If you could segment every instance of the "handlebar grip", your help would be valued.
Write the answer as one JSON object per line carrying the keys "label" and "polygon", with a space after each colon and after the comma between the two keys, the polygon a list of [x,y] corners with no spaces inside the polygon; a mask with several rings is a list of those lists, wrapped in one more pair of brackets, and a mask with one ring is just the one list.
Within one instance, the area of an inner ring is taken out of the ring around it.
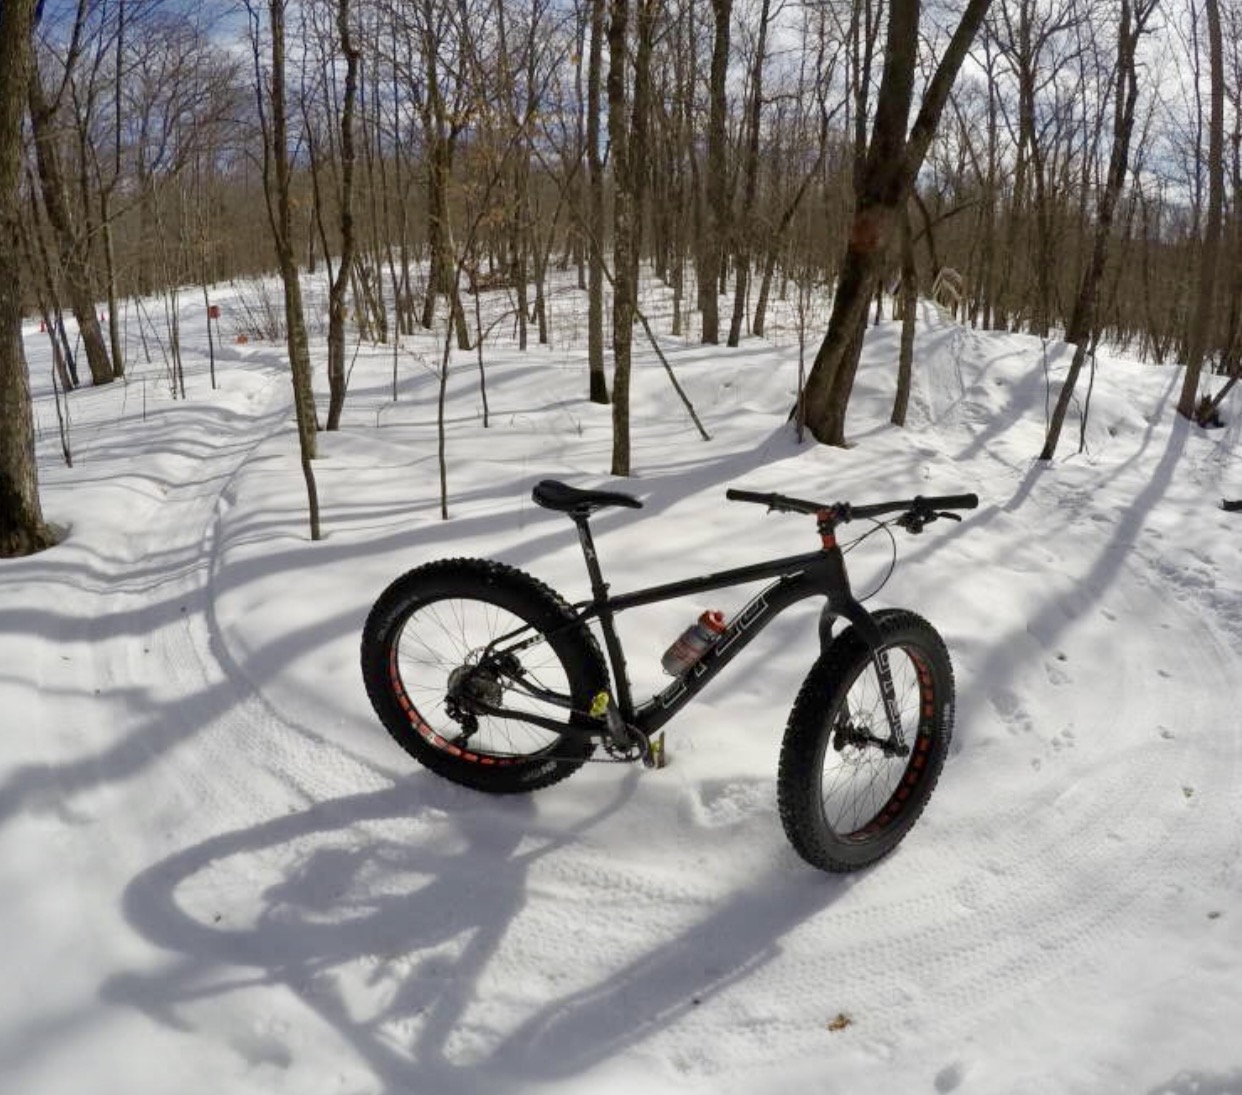
{"label": "handlebar grip", "polygon": [[965,494],[922,498],[923,502],[932,509],[973,509],[978,507],[979,499],[976,493],[969,493]]}
{"label": "handlebar grip", "polygon": [[769,493],[762,493],[732,488],[728,488],[725,495],[728,500],[740,501],[771,505],[776,496]]}

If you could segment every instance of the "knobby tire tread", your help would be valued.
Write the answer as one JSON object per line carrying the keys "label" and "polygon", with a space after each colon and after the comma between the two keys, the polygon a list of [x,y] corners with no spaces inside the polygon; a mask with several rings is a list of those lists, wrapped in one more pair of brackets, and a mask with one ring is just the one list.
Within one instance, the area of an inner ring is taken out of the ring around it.
{"label": "knobby tire tread", "polygon": [[[853,626],[835,638],[808,672],[791,711],[781,748],[778,779],[778,807],[784,830],[796,850],[810,864],[826,871],[847,872],[866,867],[889,854],[917,821],[937,783],[946,758],[952,732],[954,701],[954,678],[948,651],[941,637],[926,620],[907,610],[885,609],[873,614],[886,648],[904,648],[923,660],[929,672],[930,686],[920,683],[919,735],[929,735],[920,769],[907,768],[908,796],[894,811],[893,818],[878,825],[875,833],[849,839],[833,831],[825,817],[821,783],[827,750],[832,749],[832,720],[856,678],[868,668],[872,655],[869,646]],[[923,693],[926,687],[933,689],[930,698]]]}

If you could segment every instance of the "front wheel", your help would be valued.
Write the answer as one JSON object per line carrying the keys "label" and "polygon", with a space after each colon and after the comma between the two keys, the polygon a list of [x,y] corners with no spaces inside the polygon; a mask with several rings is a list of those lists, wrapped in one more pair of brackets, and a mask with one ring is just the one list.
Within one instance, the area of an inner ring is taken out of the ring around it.
{"label": "front wheel", "polygon": [[866,867],[892,851],[919,817],[936,784],[947,754],[953,723],[954,681],[949,656],[943,640],[926,620],[905,610],[882,610],[874,614],[894,684],[902,741],[895,741],[885,709],[873,650],[852,626],[834,640],[809,671],[790,714],[782,746],[778,779],[779,812],[787,835],[800,856],[819,869],[841,872]]}
{"label": "front wheel", "polygon": [[557,782],[578,769],[594,750],[588,711],[596,694],[607,688],[607,674],[597,642],[564,601],[551,589],[519,570],[492,561],[457,559],[432,563],[412,570],[393,583],[376,602],[363,628],[361,666],[368,696],[385,727],[402,748],[441,777],[493,794],[529,791]]}

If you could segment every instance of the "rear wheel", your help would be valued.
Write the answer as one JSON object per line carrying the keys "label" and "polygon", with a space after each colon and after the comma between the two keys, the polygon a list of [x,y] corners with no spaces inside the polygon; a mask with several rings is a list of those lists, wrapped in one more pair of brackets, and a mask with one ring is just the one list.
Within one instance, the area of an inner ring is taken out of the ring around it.
{"label": "rear wheel", "polygon": [[371,702],[384,725],[401,747],[430,769],[455,782],[493,794],[529,791],[554,783],[577,771],[595,747],[588,734],[543,727],[515,716],[528,713],[585,730],[591,723],[587,713],[596,694],[607,687],[607,673],[597,644],[585,625],[574,622],[574,613],[551,589],[519,570],[492,561],[460,559],[437,562],[412,570],[393,583],[378,599],[364,626],[361,654],[363,676]]}
{"label": "rear wheel", "polygon": [[940,776],[952,732],[954,685],[948,651],[938,633],[921,617],[903,610],[881,610],[874,615],[894,683],[902,740],[895,741],[886,714],[874,655],[855,627],[848,629],[833,641],[808,673],[790,715],[782,745],[778,781],[779,812],[786,832],[798,853],[816,868],[832,871],[852,871],[873,863],[893,850],[919,817]]}

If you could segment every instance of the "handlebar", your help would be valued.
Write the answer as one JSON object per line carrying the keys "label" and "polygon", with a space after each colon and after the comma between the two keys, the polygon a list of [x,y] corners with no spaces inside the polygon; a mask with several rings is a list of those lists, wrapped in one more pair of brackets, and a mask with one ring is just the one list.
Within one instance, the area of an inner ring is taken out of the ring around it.
{"label": "handlebar", "polygon": [[913,499],[858,505],[847,503],[824,503],[795,498],[775,493],[766,493],[727,488],[726,499],[766,505],[771,511],[816,514],[827,511],[833,515],[834,520],[842,522],[862,518],[871,518],[890,513],[911,513],[929,519],[940,511],[976,508],[980,501],[975,493],[939,496],[917,496]]}

